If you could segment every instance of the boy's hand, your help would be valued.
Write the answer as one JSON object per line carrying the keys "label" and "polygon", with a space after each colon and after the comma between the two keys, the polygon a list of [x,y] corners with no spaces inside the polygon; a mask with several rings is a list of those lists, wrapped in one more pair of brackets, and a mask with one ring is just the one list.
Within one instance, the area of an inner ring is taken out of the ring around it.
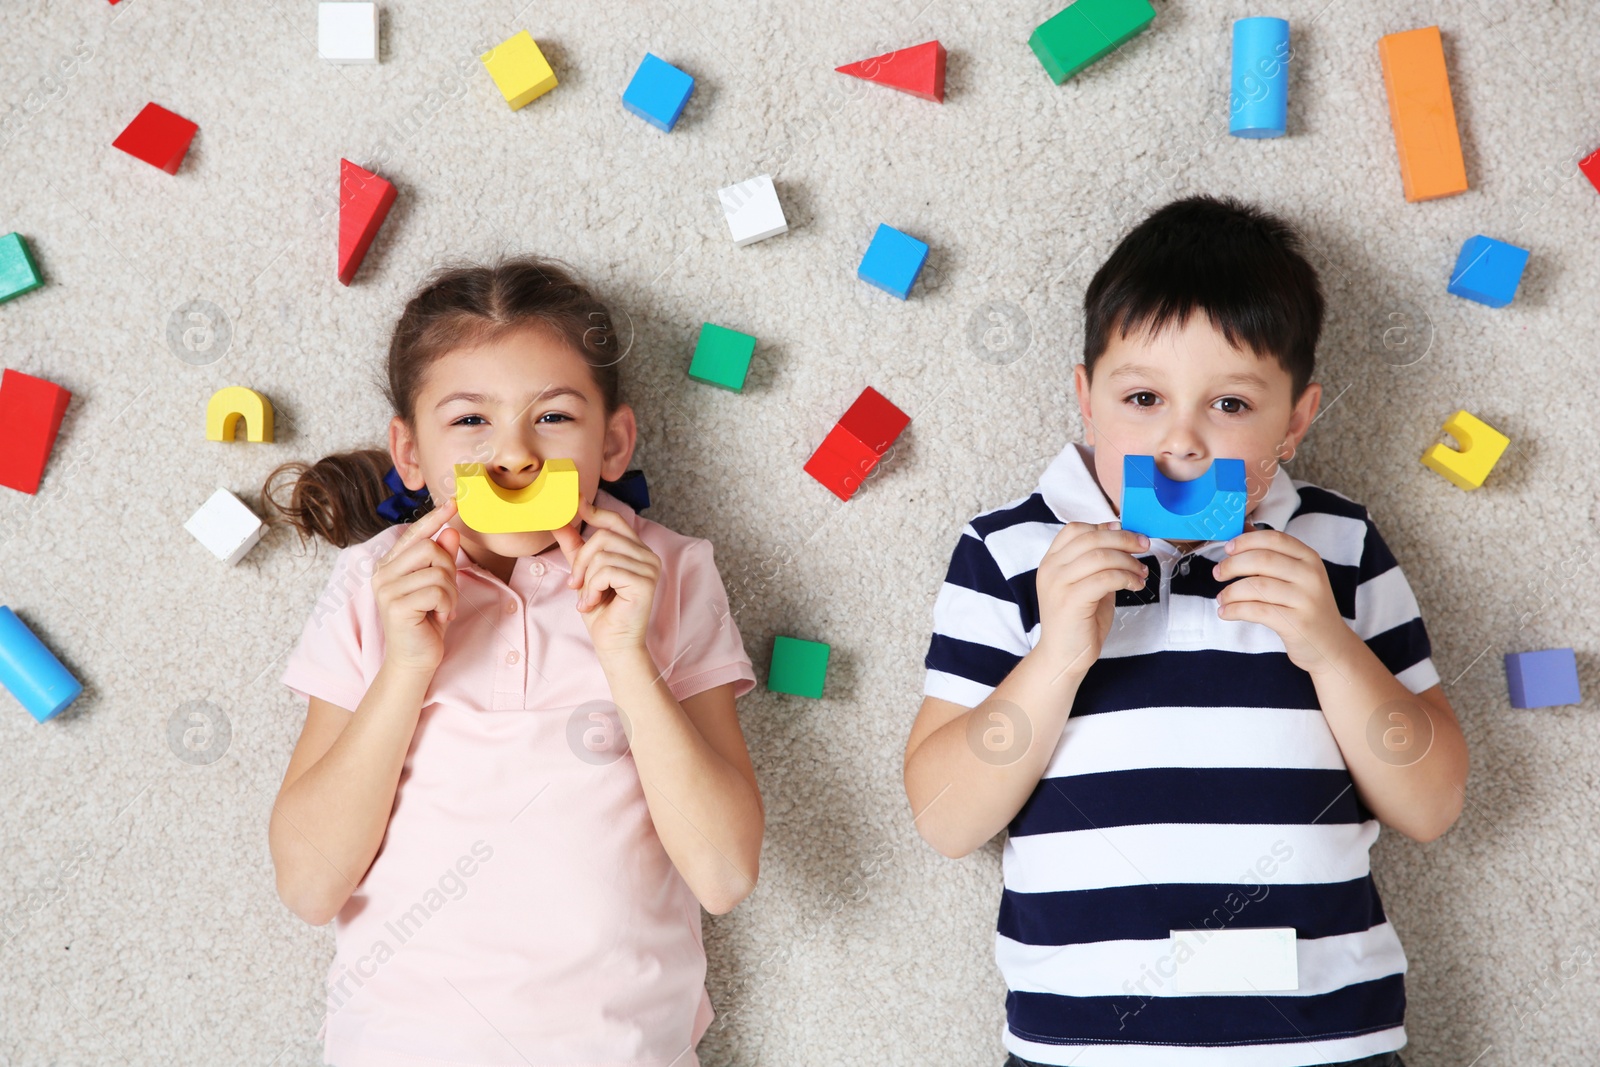
{"label": "boy's hand", "polygon": [[1147,536],[1123,530],[1117,521],[1096,525],[1073,521],[1060,530],[1038,566],[1036,584],[1041,623],[1040,647],[1048,645],[1064,669],[1073,666],[1084,671],[1098,659],[1113,619],[1116,591],[1143,589],[1149,570],[1132,553],[1150,548]]}
{"label": "boy's hand", "polygon": [[[572,571],[567,584],[578,589],[576,604],[600,656],[646,647],[646,635],[662,562],[620,514],[580,499],[579,511],[571,524],[552,532]],[[577,526],[584,521],[597,530],[584,542]]]}
{"label": "boy's hand", "polygon": [[1337,669],[1335,664],[1355,635],[1338,610],[1321,556],[1301,541],[1278,530],[1252,529],[1238,536],[1225,545],[1229,556],[1214,566],[1213,576],[1220,582],[1241,578],[1221,591],[1217,598],[1219,617],[1226,620],[1256,622],[1271,628],[1280,637],[1293,664],[1313,675]]}

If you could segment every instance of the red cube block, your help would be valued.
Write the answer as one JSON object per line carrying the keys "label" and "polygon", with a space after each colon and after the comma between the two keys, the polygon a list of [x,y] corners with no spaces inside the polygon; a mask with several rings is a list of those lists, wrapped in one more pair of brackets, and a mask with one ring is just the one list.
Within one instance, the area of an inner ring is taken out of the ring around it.
{"label": "red cube block", "polygon": [[910,417],[870,386],[865,388],[852,404],[838,424],[852,435],[879,459],[909,422]]}
{"label": "red cube block", "polygon": [[114,146],[170,174],[175,174],[183,161],[198,125],[152,102],[147,105],[113,142]]}
{"label": "red cube block", "polygon": [[57,384],[7,368],[0,377],[0,484],[30,494],[36,493],[71,396],[70,392]]}

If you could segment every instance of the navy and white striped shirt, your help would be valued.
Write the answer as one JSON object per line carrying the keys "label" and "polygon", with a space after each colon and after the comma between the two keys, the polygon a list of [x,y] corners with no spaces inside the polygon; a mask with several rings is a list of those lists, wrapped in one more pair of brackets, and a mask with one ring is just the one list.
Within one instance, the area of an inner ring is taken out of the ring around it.
{"label": "navy and white striped shirt", "polygon": [[[1182,555],[1167,541],[1152,539],[1146,588],[1117,592],[1114,622],[1099,659],[1086,674],[1044,776],[1008,827],[996,960],[1008,986],[1005,1048],[1026,1060],[1083,1067],[1287,1067],[1341,1062],[1403,1047],[1405,955],[1383,911],[1368,861],[1380,824],[1360,800],[1308,674],[1290,662],[1280,638],[1264,624],[1218,619],[1212,566],[1226,556],[1219,540]],[[924,694],[972,707],[981,703],[1040,640],[1036,566],[1067,521],[1104,522],[1116,518],[1092,474],[1092,448],[1071,444],[1051,463],[1033,494],[976,516],[964,529],[935,604]],[[1293,479],[1280,467],[1251,520],[1294,536],[1322,555],[1341,615],[1409,691],[1420,692],[1438,684],[1428,637],[1408,583],[1363,507],[1333,492]],[[1171,930],[1294,927],[1300,987],[1290,993],[1205,995],[1174,992]]]}

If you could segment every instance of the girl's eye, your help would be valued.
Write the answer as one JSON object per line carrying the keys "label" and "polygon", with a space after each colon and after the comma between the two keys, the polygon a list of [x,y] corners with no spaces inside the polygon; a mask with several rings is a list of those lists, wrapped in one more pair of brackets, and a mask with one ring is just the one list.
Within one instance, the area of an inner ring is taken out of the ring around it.
{"label": "girl's eye", "polygon": [[1237,397],[1225,397],[1216,402],[1226,414],[1241,414],[1249,409],[1248,403]]}
{"label": "girl's eye", "polygon": [[[477,415],[468,415],[455,420],[451,425],[465,425],[476,426],[482,424],[482,417]],[[571,421],[570,417],[558,412],[548,412],[537,421],[544,422],[544,420],[553,418],[565,421]],[[481,420],[479,422],[473,423],[467,423],[469,419]]]}
{"label": "girl's eye", "polygon": [[1154,393],[1147,391],[1142,391],[1131,395],[1127,398],[1128,402],[1140,407],[1147,407],[1152,406],[1158,400]]}

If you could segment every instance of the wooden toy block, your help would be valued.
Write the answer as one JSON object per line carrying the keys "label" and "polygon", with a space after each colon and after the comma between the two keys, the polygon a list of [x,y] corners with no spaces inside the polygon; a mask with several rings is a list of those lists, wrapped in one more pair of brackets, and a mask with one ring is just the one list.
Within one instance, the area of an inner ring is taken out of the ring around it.
{"label": "wooden toy block", "polygon": [[908,423],[909,417],[874,389],[867,386],[802,468],[842,500],[848,501]]}
{"label": "wooden toy block", "polygon": [[1462,409],[1445,421],[1443,432],[1455,439],[1459,447],[1453,449],[1442,443],[1431,446],[1421,458],[1422,463],[1466,491],[1480,487],[1509,444],[1509,438]]}
{"label": "wooden toy block", "polygon": [[1447,286],[1449,293],[1492,307],[1504,307],[1513,300],[1529,257],[1528,250],[1481,235],[1476,235],[1464,242]]}
{"label": "wooden toy block", "polygon": [[934,40],[835,68],[838,72],[903,91],[927,100],[943,103],[947,52],[939,41]]}
{"label": "wooden toy block", "polygon": [[1526,709],[1580,704],[1581,697],[1575,653],[1571,647],[1547,650],[1506,654],[1504,658],[1511,707]]}
{"label": "wooden toy block", "polygon": [[338,280],[347,287],[356,273],[396,198],[396,188],[385,179],[345,159],[341,159],[341,187],[338,262]]}
{"label": "wooden toy block", "polygon": [[553,70],[535,41],[525,29],[479,57],[488,70],[511,109],[517,110],[556,87],[558,82]]}
{"label": "wooden toy block", "polygon": [[688,372],[692,379],[737,392],[742,392],[756,343],[754,336],[707,322],[703,324]]}
{"label": "wooden toy block", "polygon": [[929,245],[885,224],[880,223],[858,268],[858,278],[901,299],[906,299],[929,254]]}
{"label": "wooden toy block", "polygon": [[57,384],[7,368],[0,377],[0,484],[29,494],[36,493],[72,394]]}
{"label": "wooden toy block", "polygon": [[909,422],[910,417],[871,386],[864,389],[837,424],[870,453],[875,461],[883,456]]}
{"label": "wooden toy block", "polygon": [[196,124],[156,104],[151,101],[113,142],[113,146],[170,174],[176,174],[198,128]]}
{"label": "wooden toy block", "polygon": [[225,488],[218,488],[199,510],[184,524],[184,528],[219,559],[231,566],[236,565],[260,539],[266,527],[246,505]]}
{"label": "wooden toy block", "polygon": [[467,527],[481,533],[514,533],[553,530],[569,524],[578,513],[580,489],[579,474],[571,459],[547,459],[533,482],[518,490],[504,489],[490,479],[482,463],[454,464],[459,515]]}
{"label": "wooden toy block", "polygon": [[1122,503],[1119,518],[1124,529],[1151,537],[1174,541],[1208,541],[1229,539],[1243,532],[1248,497],[1244,460],[1216,458],[1203,474],[1188,481],[1174,481],[1160,472],[1152,455],[1124,455]]}
{"label": "wooden toy block", "polygon": [[247,441],[260,443],[273,441],[273,409],[271,403],[261,394],[245,387],[233,386],[216,391],[208,402],[206,417],[206,436],[208,440],[230,442],[235,440],[236,428],[240,419],[245,420]]}
{"label": "wooden toy block", "polygon": [[761,175],[717,191],[736,247],[743,246],[787,232],[788,227],[770,175]]}
{"label": "wooden toy block", "polygon": [[1462,193],[1468,186],[1439,28],[1435,25],[1383,36],[1378,45],[1406,201],[1414,202]]}
{"label": "wooden toy block", "polygon": [[1597,149],[1579,161],[1579,169],[1589,180],[1596,190],[1600,193],[1600,149]]}
{"label": "wooden toy block", "polygon": [[376,64],[379,60],[379,33],[377,5],[371,2],[320,2],[318,9],[318,52],[320,57],[329,62],[343,64]]}
{"label": "wooden toy block", "polygon": [[1112,51],[1144,29],[1155,18],[1155,11],[1146,0],[1077,0],[1037,27],[1029,39],[1029,45],[1055,84],[1059,85],[1074,74]]}
{"label": "wooden toy block", "polygon": [[651,53],[647,53],[623,94],[622,101],[625,108],[661,130],[670,132],[678,119],[693,90],[694,78]]}
{"label": "wooden toy block", "polygon": [[0,685],[10,692],[38,722],[42,723],[58,715],[81,694],[82,686],[76,679],[8,606],[0,606]]}
{"label": "wooden toy block", "polygon": [[1239,138],[1256,139],[1281,137],[1286,131],[1288,68],[1290,57],[1290,30],[1288,20],[1272,17],[1240,18],[1233,23],[1230,113],[1230,134]]}
{"label": "wooden toy block", "polygon": [[824,643],[779,635],[775,636],[767,687],[769,691],[819,699],[823,692],[831,648]]}
{"label": "wooden toy block", "polygon": [[14,232],[0,238],[0,303],[40,287],[43,280],[25,239],[18,233]]}

